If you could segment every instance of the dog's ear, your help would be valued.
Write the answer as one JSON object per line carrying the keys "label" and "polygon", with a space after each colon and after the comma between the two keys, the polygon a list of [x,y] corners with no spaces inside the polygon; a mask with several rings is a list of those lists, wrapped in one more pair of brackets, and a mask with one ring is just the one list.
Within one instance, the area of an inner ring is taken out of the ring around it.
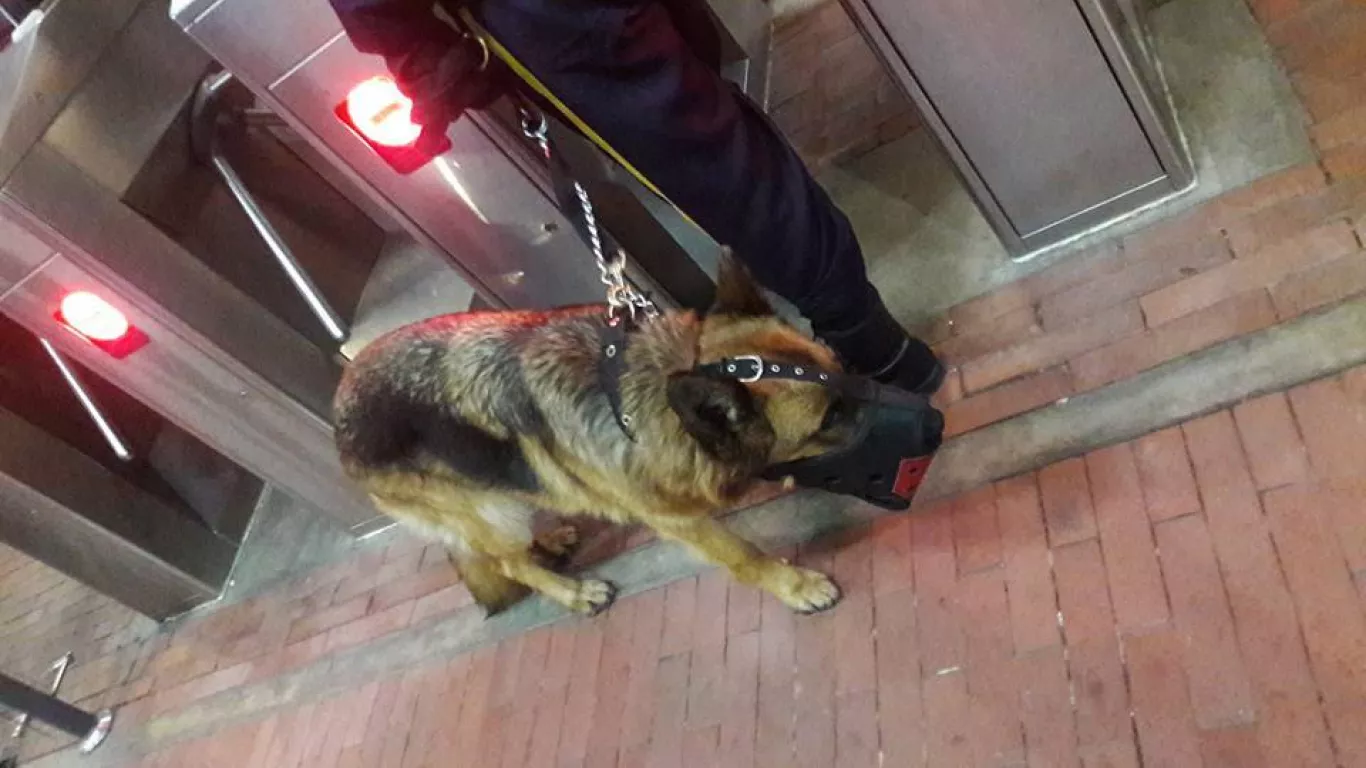
{"label": "dog's ear", "polygon": [[667,393],[669,405],[681,420],[684,430],[695,439],[706,453],[723,463],[755,471],[766,465],[775,439],[773,429],[759,409],[751,393],[740,382],[696,373],[685,373],[673,376],[668,383]]}
{"label": "dog's ear", "polygon": [[748,272],[734,257],[730,247],[723,247],[720,259],[715,299],[709,312],[713,314],[722,314],[746,316],[769,316],[776,313]]}

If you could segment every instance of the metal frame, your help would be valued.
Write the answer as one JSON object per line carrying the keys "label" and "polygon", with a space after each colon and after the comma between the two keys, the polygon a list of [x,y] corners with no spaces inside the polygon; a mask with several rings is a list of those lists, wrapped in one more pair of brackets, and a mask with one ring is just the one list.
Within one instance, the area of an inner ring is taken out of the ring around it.
{"label": "metal frame", "polygon": [[[0,57],[0,311],[45,341],[50,355],[77,364],[138,399],[178,428],[255,476],[324,512],[353,534],[362,535],[389,524],[346,478],[337,459],[329,417],[331,396],[341,372],[337,361],[217,275],[121,199],[194,92],[211,60],[166,17],[164,3],[149,0],[60,1],[48,4],[41,22]],[[0,428],[0,537],[22,551],[152,618],[167,618],[219,596],[235,555],[235,546],[22,419],[3,412]],[[94,291],[123,311],[150,343],[120,360],[58,326],[52,314],[66,292],[80,288]]]}
{"label": "metal frame", "polygon": [[[334,12],[321,0],[281,5],[267,0],[191,1],[172,3],[171,15],[193,39],[233,73],[267,107],[306,140],[383,213],[448,262],[489,306],[538,308],[595,301],[600,298],[591,256],[554,205],[507,149],[485,133],[489,125],[460,120],[449,130],[454,149],[408,176],[400,176],[334,116],[335,106],[343,101],[350,86],[386,71],[382,59],[358,53],[343,35]],[[259,20],[269,14],[273,29],[261,33]]]}
{"label": "metal frame", "polygon": [[59,570],[147,616],[168,618],[216,596],[228,576],[235,554],[235,547],[70,446],[9,411],[0,409],[0,527],[4,540],[30,556]]}

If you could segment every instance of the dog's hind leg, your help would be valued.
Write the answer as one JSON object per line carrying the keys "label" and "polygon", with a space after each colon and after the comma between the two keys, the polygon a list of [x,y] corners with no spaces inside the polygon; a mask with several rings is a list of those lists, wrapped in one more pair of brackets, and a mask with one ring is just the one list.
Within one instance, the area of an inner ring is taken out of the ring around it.
{"label": "dog's hind leg", "polygon": [[494,516],[492,520],[484,520],[472,495],[430,479],[422,483],[409,482],[399,483],[390,478],[390,487],[387,494],[372,492],[371,497],[377,508],[417,535],[446,546],[449,560],[475,601],[490,615],[500,612],[525,597],[529,587],[505,575],[497,556],[489,552],[511,551],[529,546],[531,538],[529,517],[524,520],[513,514]]}
{"label": "dog's hind leg", "polygon": [[615,597],[615,588],[606,582],[590,579],[580,580],[559,575],[537,563],[532,553],[534,508],[516,499],[500,494],[467,490],[429,477],[422,485],[405,484],[399,493],[371,494],[379,509],[424,536],[444,543],[456,568],[476,601],[491,614],[504,609],[524,596],[528,587],[576,612],[593,615],[608,607]]}
{"label": "dog's hind leg", "polygon": [[446,545],[452,561],[476,601],[490,614],[503,610],[523,597],[529,588],[578,613],[593,615],[608,607],[616,596],[615,586],[603,581],[591,579],[578,580],[558,574],[539,564],[533,555],[535,508],[506,496],[486,494],[475,496],[457,491],[447,492],[428,483],[426,498],[420,501],[406,500],[400,504],[376,500],[382,510]]}
{"label": "dog's hind leg", "polygon": [[505,575],[498,559],[458,547],[450,547],[448,551],[450,560],[475,602],[483,608],[488,616],[502,611],[524,598],[531,591],[529,587]]}
{"label": "dog's hind leg", "polygon": [[[475,519],[487,526],[466,540],[469,544],[495,561],[499,573],[508,579],[531,588],[571,610],[586,615],[595,615],[609,606],[615,598],[616,588],[608,582],[592,579],[576,579],[558,574],[538,563],[533,553],[533,546],[546,546],[532,534],[535,511],[533,507],[514,499],[498,496],[487,496],[477,501]],[[562,530],[549,538],[550,546],[558,546],[563,553],[566,543]]]}
{"label": "dog's hind leg", "polygon": [[475,600],[492,616],[524,597],[529,590],[533,590],[573,611],[587,615],[595,615],[608,607],[615,598],[616,590],[610,583],[593,579],[576,579],[558,574],[537,562],[532,550],[526,546],[493,554],[473,550],[464,545],[449,546],[450,558]]}
{"label": "dog's hind leg", "polygon": [[542,554],[554,560],[566,560],[571,557],[580,544],[580,538],[578,530],[575,526],[568,524],[561,524],[534,536],[534,545]]}
{"label": "dog's hind leg", "polygon": [[574,554],[580,543],[580,536],[577,528],[568,524],[561,524],[553,528],[537,532],[532,547],[532,551],[538,561],[555,572],[564,572],[570,565]]}

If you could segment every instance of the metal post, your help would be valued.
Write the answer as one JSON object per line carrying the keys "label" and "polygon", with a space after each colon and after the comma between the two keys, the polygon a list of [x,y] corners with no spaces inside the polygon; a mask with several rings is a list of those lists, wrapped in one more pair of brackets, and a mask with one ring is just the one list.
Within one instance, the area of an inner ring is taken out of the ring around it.
{"label": "metal post", "polygon": [[[221,119],[228,119],[220,110],[219,96],[233,77],[227,72],[217,72],[206,77],[196,92],[191,123],[191,141],[194,152],[215,170],[238,205],[248,218],[297,292],[326,331],[335,340],[342,343],[349,336],[346,323],[328,302],[254,198],[239,175],[219,149],[217,134]],[[258,109],[245,119],[249,122],[261,122],[263,118]]]}
{"label": "metal post", "polygon": [[292,284],[330,336],[339,342],[344,341],[348,334],[344,322],[330,305],[256,202],[233,167],[219,152],[215,151],[211,157],[211,163],[242,210],[246,214]]}
{"label": "metal post", "polygon": [[112,725],[112,713],[108,708],[92,714],[44,693],[0,672],[0,705],[15,710],[68,734],[82,739],[80,751],[87,754],[101,744],[107,736]]}
{"label": "metal post", "polygon": [[59,351],[47,340],[40,337],[39,342],[58,369],[65,382],[96,426],[115,455],[122,461],[131,461],[134,457],[127,442],[103,412],[76,371]]}
{"label": "metal post", "polygon": [[[59,690],[67,671],[74,660],[74,654],[69,652],[53,663],[49,669],[55,674],[49,690],[49,694],[55,696]],[[18,742],[22,737],[26,729],[30,715],[26,712],[21,712],[15,721],[15,726],[11,736],[11,741]]]}

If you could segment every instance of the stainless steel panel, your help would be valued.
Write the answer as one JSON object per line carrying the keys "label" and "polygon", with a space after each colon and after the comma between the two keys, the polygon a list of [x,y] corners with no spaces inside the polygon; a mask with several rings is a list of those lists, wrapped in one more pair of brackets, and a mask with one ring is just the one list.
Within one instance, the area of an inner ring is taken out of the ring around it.
{"label": "stainless steel panel", "polygon": [[450,128],[453,149],[408,177],[397,174],[335,117],[334,110],[345,98],[351,86],[385,71],[380,58],[359,54],[345,38],[333,41],[271,90],[275,109],[318,143],[319,148],[359,176],[358,183],[392,206],[392,213],[412,233],[452,258],[472,287],[499,305],[521,307],[547,307],[602,300],[592,256],[557,209],[475,122],[462,119]]}
{"label": "stainless steel panel", "polygon": [[[346,178],[345,186],[361,190],[383,210],[379,218],[387,228],[390,219],[435,253],[441,253],[481,297],[492,306],[550,306],[602,300],[590,256],[553,204],[537,169],[529,166],[520,139],[488,115],[474,115],[451,128],[455,150],[409,177],[398,176],[337,120],[333,112],[352,84],[385,71],[382,60],[357,53],[344,37],[332,40],[319,51],[305,51],[299,41],[288,42],[303,62],[266,92],[250,64],[238,60],[235,38],[248,34],[253,16],[251,0],[230,0],[208,7],[190,2],[172,12],[183,25],[194,16],[188,31],[232,71],[247,73],[243,80]],[[753,49],[765,49],[767,8],[743,8],[733,3],[723,33],[734,44],[734,26]],[[670,303],[675,286],[633,265],[630,276],[639,284],[649,285],[662,305]],[[734,56],[754,55],[732,44]],[[317,10],[331,17],[330,8]]]}
{"label": "stainless steel panel", "polygon": [[587,189],[595,207],[598,219],[628,252],[628,268],[635,271],[627,275],[643,290],[668,293],[660,302],[661,306],[680,305],[687,307],[708,307],[714,298],[714,275],[720,249],[713,239],[665,201],[647,189],[587,139],[548,115],[551,138],[575,179]]}
{"label": "stainless steel panel", "polygon": [[733,46],[738,49],[738,56],[728,56],[722,71],[724,76],[735,83],[758,104],[767,102],[767,89],[771,33],[772,8],[769,3],[758,0],[708,0],[708,5],[717,21],[727,48]]}
{"label": "stainless steel panel", "polygon": [[[707,235],[602,153],[594,148],[592,162],[577,165],[566,153],[572,171],[579,180],[602,178],[629,190],[651,213],[656,228],[661,229],[674,241],[671,251],[681,246],[693,259],[674,264],[677,271],[686,275],[697,272],[696,254],[690,247],[700,239],[710,243],[710,253],[715,253],[717,248]],[[469,115],[468,119],[501,150],[533,186],[549,199],[553,199],[553,188],[548,167],[538,148],[524,137],[517,108],[509,99],[492,104],[489,109]],[[650,294],[657,305],[665,309],[676,308],[687,301],[687,286],[659,274],[648,273],[640,262],[641,244],[631,241],[623,244],[629,251],[625,275],[637,288]],[[568,141],[588,142],[567,128],[552,115],[546,115],[552,134],[562,140],[562,150]],[[686,235],[679,235],[675,226],[680,224],[689,231]],[[672,214],[657,216],[654,205]]]}
{"label": "stainless steel panel", "polygon": [[172,2],[171,16],[218,60],[230,68],[235,75],[256,86],[269,87],[306,57],[343,31],[339,20],[326,0],[233,0],[218,2]]}
{"label": "stainless steel panel", "polygon": [[53,249],[12,221],[12,212],[7,211],[3,201],[0,201],[0,292],[4,291],[27,275],[53,254]]}
{"label": "stainless steel panel", "polygon": [[231,567],[236,548],[173,512],[156,499],[120,479],[79,452],[8,411],[0,410],[0,538],[51,566],[149,616],[164,618],[216,597]]}
{"label": "stainless steel panel", "polygon": [[404,234],[394,234],[388,239],[361,297],[350,334],[342,348],[342,355],[352,360],[357,353],[380,336],[408,324],[442,314],[467,310],[473,297],[472,289],[442,260]]}
{"label": "stainless steel panel", "polygon": [[1074,0],[1027,0],[1005,8],[987,0],[948,3],[866,0],[896,44],[896,48],[1017,231],[1026,236],[1095,205],[1162,178],[1164,174],[1079,9]]}
{"label": "stainless steel panel", "polygon": [[[0,310],[38,335],[47,337],[63,352],[159,412],[193,436],[211,446],[247,470],[336,518],[347,528],[369,528],[379,516],[341,472],[332,439],[332,428],[324,419],[288,397],[136,289],[77,266],[65,256],[57,256],[0,301]],[[56,326],[51,314],[65,292],[78,288],[92,289],[116,304],[150,339],[148,346],[119,361]]]}
{"label": "stainless steel panel", "polygon": [[82,82],[44,136],[44,141],[58,150],[88,175],[120,196],[138,173],[191,94],[211,59],[176,28],[160,2],[145,2],[109,47],[88,79]]}
{"label": "stainless steel panel", "polygon": [[5,71],[4,86],[7,90],[0,95],[0,180],[5,179],[34,142],[38,140],[65,107],[71,94],[91,73],[109,45],[146,0],[102,0],[95,2],[60,0],[46,8],[46,16],[36,32],[0,54],[0,68]]}

